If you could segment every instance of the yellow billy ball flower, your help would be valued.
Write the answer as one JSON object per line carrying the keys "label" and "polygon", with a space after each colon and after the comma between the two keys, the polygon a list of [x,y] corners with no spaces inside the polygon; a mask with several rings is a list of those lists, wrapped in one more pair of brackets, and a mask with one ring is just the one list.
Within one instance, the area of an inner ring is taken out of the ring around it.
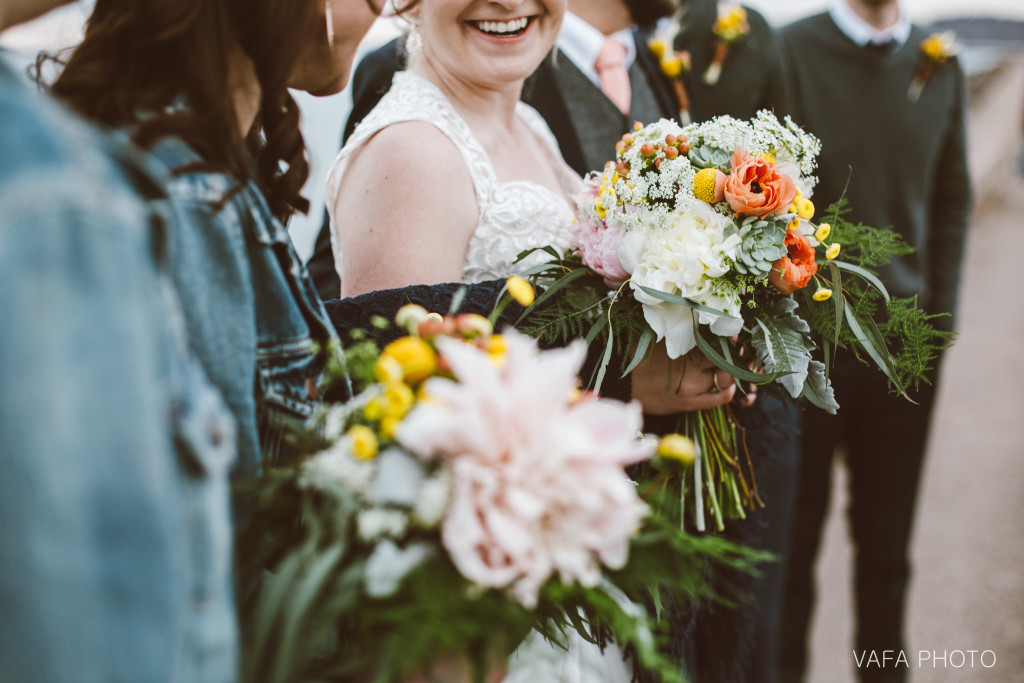
{"label": "yellow billy ball flower", "polygon": [[801,197],[801,198],[795,201],[796,212],[802,220],[810,220],[814,215],[815,208],[813,204],[810,200]]}
{"label": "yellow billy ball flower", "polygon": [[831,244],[826,251],[826,258],[829,260],[833,260],[838,257],[841,247],[840,243],[836,242]]}
{"label": "yellow billy ball flower", "polygon": [[384,348],[383,355],[393,357],[401,366],[404,380],[410,383],[416,383],[432,375],[437,370],[437,355],[427,342],[418,337],[407,336],[393,341]]}
{"label": "yellow billy ball flower", "polygon": [[648,46],[652,53],[660,60],[665,54],[667,50],[667,45],[663,40],[657,39],[653,39],[649,41]]}
{"label": "yellow billy ball flower", "polygon": [[351,446],[352,451],[356,458],[363,460],[368,460],[372,459],[377,455],[378,449],[378,440],[372,429],[364,425],[354,425],[347,433]]}
{"label": "yellow billy ball flower", "polygon": [[670,434],[663,437],[660,442],[658,447],[657,454],[662,458],[676,460],[688,465],[695,461],[697,452],[694,442],[688,437],[678,434]]}
{"label": "yellow billy ball flower", "polygon": [[662,58],[660,64],[663,74],[669,78],[676,78],[680,76],[683,70],[683,64],[681,59],[677,57],[670,57],[668,58]]}
{"label": "yellow billy ball flower", "polygon": [[532,305],[535,299],[535,293],[533,288],[528,281],[519,276],[513,276],[508,279],[506,284],[509,293],[521,306],[528,306]]}
{"label": "yellow billy ball flower", "polygon": [[820,242],[826,240],[830,234],[831,230],[830,224],[826,223],[821,223],[816,230],[814,235],[816,239]]}
{"label": "yellow billy ball flower", "polygon": [[708,203],[712,203],[715,197],[716,179],[715,168],[707,168],[701,170],[694,176],[693,185],[694,194],[697,199]]}
{"label": "yellow billy ball flower", "polygon": [[819,287],[815,293],[812,296],[813,299],[818,302],[823,302],[829,300],[832,296],[833,293],[831,289]]}
{"label": "yellow billy ball flower", "polygon": [[378,381],[388,383],[397,382],[401,382],[404,376],[404,372],[402,366],[397,359],[392,356],[382,354],[377,359],[375,366],[375,377]]}

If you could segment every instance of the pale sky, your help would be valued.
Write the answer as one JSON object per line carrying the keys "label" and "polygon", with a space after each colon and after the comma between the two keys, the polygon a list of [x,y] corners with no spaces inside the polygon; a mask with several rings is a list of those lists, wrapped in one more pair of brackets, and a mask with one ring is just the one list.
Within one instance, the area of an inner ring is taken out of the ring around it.
{"label": "pale sky", "polygon": [[[75,43],[83,19],[92,4],[88,0],[79,0],[63,8],[55,11],[37,22],[9,31],[2,36],[0,43],[15,50],[33,50],[42,47],[53,48]],[[1024,21],[1024,0],[907,0],[902,0],[902,4],[916,21],[925,22],[943,18],[969,16],[991,16]],[[773,23],[781,24],[827,8],[833,0],[742,0],[744,4],[759,10]]]}

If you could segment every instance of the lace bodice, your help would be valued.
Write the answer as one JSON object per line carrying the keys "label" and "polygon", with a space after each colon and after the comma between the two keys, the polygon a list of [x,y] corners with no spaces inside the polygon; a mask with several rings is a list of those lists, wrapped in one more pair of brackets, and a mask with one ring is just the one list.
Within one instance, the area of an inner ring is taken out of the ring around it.
{"label": "lace bodice", "polygon": [[338,236],[344,227],[344,217],[334,216],[334,203],[351,153],[384,127],[402,122],[421,121],[434,125],[452,141],[465,161],[473,182],[479,211],[478,223],[468,243],[463,264],[462,281],[470,283],[509,277],[551,257],[541,252],[531,255],[528,260],[513,265],[518,254],[525,249],[550,245],[563,253],[569,246],[573,215],[567,198],[575,195],[580,185],[580,178],[562,159],[555,139],[540,115],[526,104],[518,102],[516,112],[549,151],[564,193],[564,197],[539,184],[527,181],[498,182],[493,165],[482,146],[442,92],[430,82],[412,72],[404,71],[395,75],[391,89],[357,127],[335,160],[327,180],[328,207],[331,214],[331,236],[336,268],[343,279]]}

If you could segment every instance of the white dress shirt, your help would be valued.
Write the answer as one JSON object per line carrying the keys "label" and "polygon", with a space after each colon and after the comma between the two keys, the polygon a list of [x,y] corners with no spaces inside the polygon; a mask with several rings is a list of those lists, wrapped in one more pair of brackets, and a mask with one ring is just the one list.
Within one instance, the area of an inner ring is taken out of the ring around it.
{"label": "white dress shirt", "polygon": [[[557,41],[557,46],[573,63],[580,71],[588,77],[595,86],[600,87],[600,78],[595,67],[597,59],[605,38],[604,34],[571,12],[566,12],[562,26],[561,33]],[[633,35],[633,29],[622,29],[610,36],[625,47],[624,68],[628,71],[636,58],[636,45]]]}
{"label": "white dress shirt", "polygon": [[870,43],[883,44],[893,41],[901,47],[905,44],[909,37],[911,30],[911,20],[902,5],[899,6],[899,17],[896,23],[884,29],[880,30],[869,24],[853,11],[846,0],[836,0],[830,10],[830,15],[837,27],[857,45],[863,47]]}

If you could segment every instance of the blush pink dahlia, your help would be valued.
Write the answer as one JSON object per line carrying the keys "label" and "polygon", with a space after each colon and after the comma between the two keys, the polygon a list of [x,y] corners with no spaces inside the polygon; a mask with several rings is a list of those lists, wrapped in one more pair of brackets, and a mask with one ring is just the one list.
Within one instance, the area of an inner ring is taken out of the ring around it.
{"label": "blush pink dahlia", "polygon": [[619,569],[627,560],[629,543],[648,511],[622,467],[651,456],[654,446],[635,438],[641,426],[640,406],[590,397],[571,401],[585,350],[583,343],[541,353],[533,340],[511,331],[505,335],[507,353],[499,365],[475,347],[449,339],[438,339],[438,347],[458,381],[433,377],[424,386],[430,399],[418,404],[400,426],[396,435],[402,445],[423,459],[441,457],[450,464],[453,477],[450,504],[442,525],[442,540],[454,564],[466,578],[482,586],[500,588],[511,586],[519,602],[533,608],[540,587],[556,573],[563,580],[594,586],[601,580],[600,564]]}

